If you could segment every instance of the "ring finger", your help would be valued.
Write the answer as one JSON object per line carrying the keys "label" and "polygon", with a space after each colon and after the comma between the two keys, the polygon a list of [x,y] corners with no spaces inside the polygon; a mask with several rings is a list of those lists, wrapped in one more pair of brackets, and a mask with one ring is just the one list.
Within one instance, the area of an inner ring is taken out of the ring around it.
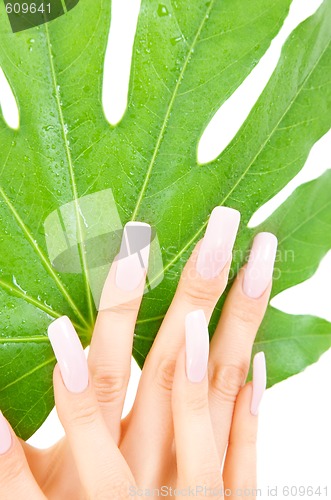
{"label": "ring finger", "polygon": [[254,240],[248,263],[238,274],[223,307],[222,314],[211,343],[210,366],[210,407],[216,440],[220,456],[220,461],[222,461],[228,441],[234,407],[237,396],[247,377],[254,340],[268,304],[271,287],[273,269],[277,246],[277,239],[272,233],[259,233]]}

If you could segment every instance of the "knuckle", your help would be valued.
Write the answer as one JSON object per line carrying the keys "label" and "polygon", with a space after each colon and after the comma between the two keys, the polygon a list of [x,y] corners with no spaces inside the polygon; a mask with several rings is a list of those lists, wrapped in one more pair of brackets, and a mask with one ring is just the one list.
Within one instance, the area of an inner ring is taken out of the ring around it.
{"label": "knuckle", "polygon": [[195,484],[201,488],[206,487],[210,489],[219,490],[221,491],[223,484],[220,471],[220,467],[218,468],[213,465],[208,465],[207,463],[195,477]]}
{"label": "knuckle", "polygon": [[250,450],[254,450],[256,446],[257,440],[257,436],[256,431],[252,430],[250,431],[246,431],[246,435],[245,436],[243,445],[247,447]]}
{"label": "knuckle", "polygon": [[124,499],[129,497],[130,487],[132,487],[132,481],[124,479],[115,477],[115,478],[110,475],[103,479],[99,479],[96,484],[94,489],[90,495],[91,500],[95,500],[118,499]]}
{"label": "knuckle", "polygon": [[243,364],[239,365],[223,365],[217,366],[214,370],[212,377],[211,383],[212,391],[216,394],[217,398],[223,401],[234,403],[241,388],[244,384],[246,379],[247,367]]}
{"label": "knuckle", "polygon": [[220,284],[219,279],[214,280],[210,280],[207,287],[205,281],[199,278],[187,280],[188,279],[182,279],[180,283],[180,290],[187,302],[192,305],[196,307],[209,308],[214,307],[215,303],[218,299],[224,288],[224,284]]}
{"label": "knuckle", "polygon": [[3,484],[10,483],[14,481],[16,482],[20,480],[20,479],[24,474],[24,466],[22,458],[18,456],[15,450],[11,450],[10,452],[6,454],[5,459],[5,463],[1,464],[1,483]]}
{"label": "knuckle", "polygon": [[170,393],[172,389],[175,370],[176,364],[176,360],[170,359],[163,359],[159,364],[157,368],[156,373],[155,382],[158,388],[165,392]]}
{"label": "knuckle", "polygon": [[197,415],[201,415],[208,411],[208,401],[205,395],[203,394],[196,394],[198,395],[190,396],[186,401],[186,406],[188,411]]}
{"label": "knuckle", "polygon": [[240,448],[242,456],[250,456],[254,457],[254,454],[256,450],[257,440],[257,434],[255,430],[249,430],[245,429],[245,435],[239,438],[230,434],[229,441],[228,445],[234,448]]}
{"label": "knuckle", "polygon": [[256,306],[250,302],[243,300],[238,305],[238,302],[231,312],[233,316],[235,321],[240,325],[244,325],[258,327],[262,319],[260,308]]}
{"label": "knuckle", "polygon": [[71,406],[69,414],[66,420],[68,424],[72,424],[76,426],[88,426],[92,424],[96,421],[98,414],[99,409],[96,402],[92,401],[87,398],[78,398]]}
{"label": "knuckle", "polygon": [[127,321],[127,318],[131,316],[136,317],[141,301],[141,297],[137,296],[129,300],[123,301],[118,304],[113,304],[109,309],[113,316],[115,316],[117,320],[122,321],[122,320]]}
{"label": "knuckle", "polygon": [[5,466],[1,468],[1,481],[4,485],[6,483],[10,483],[13,481],[17,481],[23,474],[23,466],[22,462],[15,457],[16,459],[17,460],[9,459]]}
{"label": "knuckle", "polygon": [[115,372],[108,367],[98,367],[95,372],[93,376],[93,384],[99,403],[104,404],[117,401],[122,399],[125,394],[127,387],[129,379],[130,373],[119,372]]}

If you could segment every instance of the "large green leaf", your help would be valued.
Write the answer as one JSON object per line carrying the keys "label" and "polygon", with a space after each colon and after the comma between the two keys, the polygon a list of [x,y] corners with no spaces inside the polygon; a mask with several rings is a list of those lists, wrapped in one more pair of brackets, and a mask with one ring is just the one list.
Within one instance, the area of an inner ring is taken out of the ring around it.
{"label": "large green leaf", "polygon": [[[215,205],[223,204],[239,209],[243,216],[232,269],[242,263],[254,232],[246,226],[254,211],[280,190],[302,167],[313,144],[329,129],[331,120],[330,49],[331,0],[325,0],[318,11],[295,30],[285,45],[278,65],[266,88],[236,137],[216,160],[206,165],[197,163],[197,145],[204,129],[221,104],[226,101],[258,62],[279,30],[288,12],[290,0],[219,0],[187,2],[143,0],[134,45],[128,107],[122,122],[113,128],[105,121],[101,100],[103,63],[110,18],[110,4],[104,0],[82,0],[70,13],[46,25],[16,34],[11,33],[8,20],[1,5],[0,63],[17,99],[20,113],[20,127],[17,132],[0,123],[0,307],[1,329],[0,363],[2,370],[0,386],[0,406],[20,436],[27,438],[41,424],[52,406],[51,374],[54,362],[46,334],[47,325],[54,318],[66,313],[73,320],[84,343],[89,342],[95,315],[95,308],[89,286],[91,266],[81,244],[77,245],[77,255],[67,256],[68,268],[53,267],[48,252],[44,223],[48,216],[63,206],[69,207],[68,218],[73,239],[86,242],[86,228],[80,210],[78,199],[111,189],[119,216],[113,223],[115,228],[131,219],[149,222],[155,228],[162,251],[164,278],[160,270],[149,279],[151,291],[145,296],[135,335],[134,356],[142,365],[173,293],[182,267],[194,244],[202,235],[210,212]],[[280,291],[305,279],[312,274],[331,244],[320,222],[330,225],[330,211],[327,204],[319,205],[331,189],[330,175],[300,189],[263,225],[263,229],[275,231],[280,239],[280,277],[276,280],[274,290]],[[266,344],[271,384],[297,372],[316,359],[330,344],[331,325],[316,318],[296,318],[270,308],[257,340]],[[281,257],[288,248],[294,251],[295,259],[288,263]],[[98,239],[97,251],[108,253],[109,240],[105,239],[101,245]],[[118,250],[118,242],[114,239],[112,255]],[[280,354],[287,350],[288,354],[280,361]]]}
{"label": "large green leaf", "polygon": [[[321,259],[331,247],[331,169],[316,180],[305,184],[298,188],[288,200],[269,217],[256,231],[268,229],[277,234],[279,239],[279,251],[275,267],[274,280],[272,295],[275,296],[279,292],[305,280],[313,275]],[[255,350],[263,350],[266,354],[268,365],[268,381],[270,385],[280,381],[302,370],[310,364],[316,361],[322,353],[331,346],[331,332],[330,323],[322,319],[306,315],[289,315],[269,307],[255,342]]]}

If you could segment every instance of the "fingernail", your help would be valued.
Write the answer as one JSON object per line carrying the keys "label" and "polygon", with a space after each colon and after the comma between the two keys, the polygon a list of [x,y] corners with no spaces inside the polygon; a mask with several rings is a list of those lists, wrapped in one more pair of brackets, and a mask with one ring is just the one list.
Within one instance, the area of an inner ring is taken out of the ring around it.
{"label": "fingernail", "polygon": [[2,455],[6,453],[10,448],[11,447],[12,439],[10,431],[8,424],[1,411],[0,412],[0,455]]}
{"label": "fingernail", "polygon": [[216,277],[221,271],[231,256],[240,221],[240,212],[234,209],[226,207],[215,207],[211,214],[205,234],[202,242],[200,248],[196,266],[198,273],[205,279],[210,279]]}
{"label": "fingernail", "polygon": [[271,233],[263,232],[256,235],[254,239],[248,262],[245,272],[243,282],[243,290],[246,295],[251,298],[257,298],[261,296],[268,286],[272,278],[273,271],[277,248],[277,239],[275,235]]}
{"label": "fingernail", "polygon": [[208,327],[205,315],[202,310],[197,310],[187,314],[185,320],[186,342],[186,373],[189,381],[197,383],[202,381],[206,374],[208,365],[209,349],[209,342]]}
{"label": "fingernail", "polygon": [[253,365],[253,389],[251,405],[251,414],[257,417],[260,403],[262,399],[264,392],[266,388],[267,379],[266,372],[266,362],[264,352],[261,351],[254,356]]}
{"label": "fingernail", "polygon": [[117,257],[116,282],[116,286],[124,291],[132,291],[136,289],[145,277],[148,266],[151,236],[151,227],[147,224],[139,222],[130,222],[125,225],[123,233],[120,251]]}
{"label": "fingernail", "polygon": [[81,393],[88,387],[88,371],[87,362],[83,348],[79,338],[70,320],[67,316],[62,316],[50,324],[48,328],[48,335],[55,355],[59,365],[64,384],[71,393]]}

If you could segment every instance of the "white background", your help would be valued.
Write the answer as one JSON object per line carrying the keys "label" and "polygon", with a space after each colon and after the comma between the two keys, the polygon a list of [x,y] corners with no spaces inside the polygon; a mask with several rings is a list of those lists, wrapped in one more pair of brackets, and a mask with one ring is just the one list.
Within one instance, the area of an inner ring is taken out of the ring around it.
{"label": "white background", "polygon": [[[259,486],[263,491],[263,498],[267,498],[267,487],[279,485],[278,498],[285,498],[280,490],[281,485],[328,486],[331,499],[331,433],[330,429],[331,415],[331,349],[318,362],[299,374],[267,390],[261,407],[258,446],[258,468]],[[281,45],[296,25],[313,13],[320,4],[321,0],[294,0],[288,17],[282,29],[261,61],[242,85],[214,117],[203,136],[199,146],[199,161],[211,160],[221,152],[236,132],[272,73],[279,56]],[[131,50],[135,24],[139,6],[139,0],[113,0],[113,17],[105,65],[104,90],[104,105],[107,118],[113,124],[120,120],[126,103]],[[330,293],[331,255],[329,251],[316,273],[310,280],[282,293],[272,301],[273,305],[286,312],[300,314],[313,314],[331,321]],[[277,196],[258,211],[251,220],[251,225],[256,225],[267,217],[300,184],[318,176],[331,166],[331,134],[327,133],[313,148],[303,170]],[[44,449],[56,442],[63,432],[54,410],[44,424],[28,442]],[[15,101],[0,69],[0,100],[5,118],[10,126],[17,127],[19,119]],[[141,370],[132,361],[132,375],[125,407],[126,414],[133,401]]]}

